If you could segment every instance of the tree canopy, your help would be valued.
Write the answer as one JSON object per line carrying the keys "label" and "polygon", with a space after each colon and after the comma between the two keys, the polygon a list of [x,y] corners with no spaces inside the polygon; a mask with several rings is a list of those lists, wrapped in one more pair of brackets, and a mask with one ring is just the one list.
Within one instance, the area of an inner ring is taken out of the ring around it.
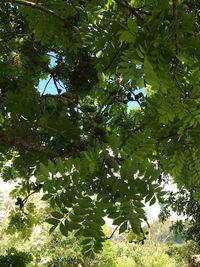
{"label": "tree canopy", "polygon": [[[169,173],[178,185],[192,191],[196,199],[200,199],[199,191],[200,157],[200,71],[199,67],[200,49],[200,4],[193,0],[184,1],[180,0],[104,0],[100,1],[62,0],[35,1],[17,0],[1,0],[0,5],[0,74],[0,128],[0,159],[2,178],[6,181],[21,179],[13,194],[17,199],[16,203],[22,211],[29,195],[41,189],[44,194],[43,199],[48,202],[54,211],[47,220],[52,225],[51,232],[58,226],[63,234],[67,235],[69,231],[74,231],[75,235],[84,237],[82,242],[86,255],[90,255],[100,250],[105,237],[102,228],[107,215],[122,233],[131,228],[133,232],[143,238],[144,234],[141,230],[141,223],[147,219],[144,209],[144,202],[149,202],[152,206],[157,200],[163,202],[162,178]],[[57,94],[46,93],[49,81],[53,81]],[[47,79],[46,86],[39,93],[38,86],[41,79]],[[56,63],[50,64],[53,57]]]}

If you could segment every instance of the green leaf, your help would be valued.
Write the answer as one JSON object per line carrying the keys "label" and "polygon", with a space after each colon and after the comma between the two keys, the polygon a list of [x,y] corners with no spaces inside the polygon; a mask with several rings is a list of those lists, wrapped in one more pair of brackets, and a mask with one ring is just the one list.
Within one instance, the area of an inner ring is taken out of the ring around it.
{"label": "green leaf", "polygon": [[48,180],[44,183],[43,188],[43,190],[44,192],[53,193],[55,192],[54,186],[55,184],[55,180]]}
{"label": "green leaf", "polygon": [[142,78],[140,78],[136,80],[136,86],[140,88],[143,88],[144,86],[144,79]]}
{"label": "green leaf", "polygon": [[83,250],[83,252],[86,258],[87,257],[93,259],[95,258],[95,254],[94,254],[93,250],[87,250],[85,253]]}
{"label": "green leaf", "polygon": [[135,37],[131,32],[127,31],[121,31],[120,34],[121,32],[120,37],[120,41],[127,43],[133,43],[135,41]]}
{"label": "green leaf", "polygon": [[57,169],[60,173],[61,174],[65,173],[64,172],[65,166],[64,168],[63,160],[61,158],[57,158],[59,159],[56,159],[56,165]]}
{"label": "green leaf", "polygon": [[56,229],[57,225],[55,225],[50,228],[49,233],[50,234]]}
{"label": "green leaf", "polygon": [[127,21],[128,26],[129,30],[133,33],[137,33],[138,30],[138,26],[135,19],[133,17],[129,17]]}
{"label": "green leaf", "polygon": [[55,202],[60,209],[62,206],[62,202],[59,195],[56,195],[55,200]]}
{"label": "green leaf", "polygon": [[72,207],[72,204],[67,197],[67,193],[62,192],[60,196],[60,198],[61,202],[65,205],[64,206],[68,207]]}
{"label": "green leaf", "polygon": [[46,194],[42,196],[41,200],[45,201],[51,198],[52,196],[52,194]]}
{"label": "green leaf", "polygon": [[81,215],[82,216],[72,214],[71,213],[70,218],[73,222],[78,222],[78,223],[83,221],[84,219],[85,218]]}
{"label": "green leaf", "polygon": [[57,226],[60,221],[54,218],[50,218],[46,219],[46,222],[50,224],[56,225]]}
{"label": "green leaf", "polygon": [[143,53],[140,51],[141,50],[137,48],[136,51],[139,57],[139,58],[143,59],[144,57]]}
{"label": "green leaf", "polygon": [[131,220],[130,222],[132,230],[135,234],[140,235],[141,231],[141,225],[139,221],[137,220]]}
{"label": "green leaf", "polygon": [[68,237],[68,231],[66,227],[62,222],[60,225],[60,231],[64,236]]}
{"label": "green leaf", "polygon": [[115,225],[119,225],[124,222],[125,218],[123,217],[119,217],[115,219],[114,218],[113,223]]}
{"label": "green leaf", "polygon": [[55,164],[50,160],[48,160],[48,168],[50,172],[54,175],[55,175],[57,171],[56,170]]}
{"label": "green leaf", "polygon": [[145,203],[149,202],[151,200],[152,196],[152,194],[148,194],[145,199]]}
{"label": "green leaf", "polygon": [[44,176],[45,177],[47,178],[49,175],[49,171],[47,167],[42,163],[40,163],[39,168],[40,171]]}
{"label": "green leaf", "polygon": [[144,64],[145,76],[147,78],[145,78],[150,85],[154,85],[156,88],[158,85],[158,78],[151,63],[150,62],[146,56],[144,60]]}
{"label": "green leaf", "polygon": [[90,243],[91,243],[92,239],[90,238],[86,238],[88,239],[83,239],[85,240],[81,241],[81,245],[86,245]]}
{"label": "green leaf", "polygon": [[61,219],[63,218],[63,214],[60,213],[56,211],[55,212],[51,212],[51,214],[54,218]]}
{"label": "green leaf", "polygon": [[155,195],[151,200],[149,204],[151,207],[154,203],[155,205],[156,199]]}
{"label": "green leaf", "polygon": [[75,216],[76,215],[85,215],[86,213],[86,211],[82,208],[79,206],[74,206],[73,208]]}
{"label": "green leaf", "polygon": [[119,230],[119,234],[124,233],[127,229],[127,222],[125,222],[120,226]]}
{"label": "green leaf", "polygon": [[81,225],[79,223],[72,221],[69,222],[69,227],[74,230],[80,229],[81,227]]}
{"label": "green leaf", "polygon": [[79,205],[83,208],[90,208],[92,205],[92,199],[88,197],[86,197],[80,200],[78,200]]}

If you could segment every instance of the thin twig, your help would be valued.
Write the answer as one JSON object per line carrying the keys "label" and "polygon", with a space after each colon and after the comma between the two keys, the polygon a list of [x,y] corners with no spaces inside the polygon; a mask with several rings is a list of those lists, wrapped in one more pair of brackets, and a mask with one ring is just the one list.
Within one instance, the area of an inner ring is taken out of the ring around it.
{"label": "thin twig", "polygon": [[139,106],[141,109],[142,110],[144,110],[144,107],[142,107],[140,102],[136,97],[136,95],[132,89],[131,92],[135,98],[135,100],[133,100],[133,101],[137,102]]}
{"label": "thin twig", "polygon": [[112,239],[112,238],[119,227],[119,224],[113,231],[111,235],[110,236],[110,237],[105,238],[107,239]]}
{"label": "thin twig", "polygon": [[58,87],[56,79],[54,75],[52,76],[54,84],[58,93],[59,96],[61,92],[59,91],[61,90],[62,92],[61,88],[60,90],[59,87]]}
{"label": "thin twig", "polygon": [[30,196],[38,192],[39,192],[42,187],[42,186],[38,188],[33,191],[29,194],[22,200],[24,204],[25,204]]}
{"label": "thin twig", "polygon": [[50,82],[52,78],[53,77],[50,77],[46,84],[44,89],[42,93],[42,97],[43,96],[48,86],[48,85]]}

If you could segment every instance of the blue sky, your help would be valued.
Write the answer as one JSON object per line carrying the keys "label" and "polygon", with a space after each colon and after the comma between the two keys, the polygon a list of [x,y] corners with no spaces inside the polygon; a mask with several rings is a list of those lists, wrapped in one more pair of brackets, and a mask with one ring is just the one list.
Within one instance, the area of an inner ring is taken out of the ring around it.
{"label": "blue sky", "polygon": [[[45,94],[58,94],[57,91],[57,90],[54,84],[53,79],[51,79],[50,82],[49,81],[47,88],[46,86]],[[50,79],[50,74],[46,80],[40,80],[38,87],[38,91],[42,94],[49,79]]]}
{"label": "blue sky", "polygon": [[[41,94],[44,93],[44,89],[45,90],[45,94],[58,94],[57,90],[54,83],[53,79],[50,79],[50,75],[48,75],[47,79],[43,80],[41,79],[39,82],[38,86],[38,90]],[[52,67],[56,65],[56,58],[54,53],[50,53],[50,67]],[[138,107],[138,106],[137,102],[133,101],[130,101],[132,102],[128,102],[128,110],[129,110],[133,107]]]}
{"label": "blue sky", "polygon": [[[58,93],[54,83],[53,80],[54,79],[51,79],[46,88],[46,90],[45,87],[50,78],[50,74],[47,79],[43,80],[41,79],[38,85],[38,91],[42,94],[44,90],[45,89],[45,94],[56,94]],[[56,61],[55,54],[53,53],[48,54],[50,55],[50,67],[52,67],[56,65]]]}

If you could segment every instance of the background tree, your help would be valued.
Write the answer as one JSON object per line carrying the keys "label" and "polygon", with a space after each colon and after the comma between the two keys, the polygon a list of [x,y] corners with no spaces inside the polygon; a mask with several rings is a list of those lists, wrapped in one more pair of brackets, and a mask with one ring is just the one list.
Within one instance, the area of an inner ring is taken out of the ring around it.
{"label": "background tree", "polygon": [[189,191],[183,188],[175,192],[169,192],[166,194],[166,198],[165,202],[162,206],[161,212],[159,216],[162,221],[163,221],[167,220],[170,215],[171,211],[172,211],[179,215],[181,217],[172,225],[171,229],[177,234],[179,234],[183,235],[186,240],[193,240],[199,247],[200,243],[199,229],[200,211],[200,207],[199,203],[195,198],[195,194],[192,193],[193,190]]}

